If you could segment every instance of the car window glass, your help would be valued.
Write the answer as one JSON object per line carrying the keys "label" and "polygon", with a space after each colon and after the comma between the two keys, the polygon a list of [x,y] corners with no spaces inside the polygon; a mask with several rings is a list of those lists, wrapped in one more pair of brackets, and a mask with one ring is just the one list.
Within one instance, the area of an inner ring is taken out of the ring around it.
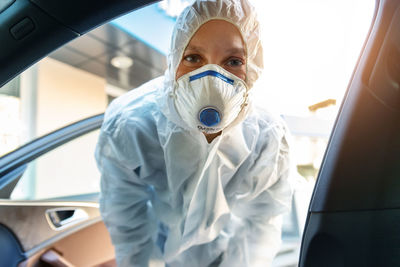
{"label": "car window glass", "polygon": [[[0,89],[0,123],[8,127],[0,127],[0,157],[5,154],[38,137],[85,118],[102,113],[113,99],[134,88],[164,73],[166,66],[166,52],[142,40],[133,33],[120,28],[116,22],[111,22],[75,39],[49,54],[48,56],[32,66]],[[140,10],[128,14],[135,19],[137,12],[144,12]],[[158,10],[158,5],[152,6]],[[173,21],[169,19],[171,26]]]}
{"label": "car window glass", "polygon": [[[295,200],[290,214],[286,214],[283,225],[283,240],[295,239],[299,247],[303,222],[309,199],[338,109],[367,32],[373,13],[375,1],[355,0],[336,0],[274,1],[254,0],[257,9],[263,12],[260,16],[265,28],[264,36],[265,68],[263,77],[258,82],[259,87],[254,90],[256,102],[264,108],[272,110],[284,118],[293,136],[292,147],[294,163],[299,173],[295,175],[306,184],[297,194],[299,200]],[[0,123],[8,127],[0,127],[0,156],[5,154],[36,138],[63,126],[89,116],[104,112],[111,100],[165,72],[169,40],[176,17],[188,1],[177,1],[163,1],[123,16],[74,40],[55,51],[0,89]],[[12,195],[11,199],[44,199],[98,192],[100,176],[94,162],[94,147],[98,133],[94,132],[69,142],[31,162]]]}
{"label": "car window glass", "polygon": [[99,129],[74,139],[48,152],[29,163],[26,170],[11,194],[11,199],[26,200],[36,200],[77,196],[78,201],[80,195],[99,192],[100,174],[96,166],[94,155],[95,147],[98,137]]}

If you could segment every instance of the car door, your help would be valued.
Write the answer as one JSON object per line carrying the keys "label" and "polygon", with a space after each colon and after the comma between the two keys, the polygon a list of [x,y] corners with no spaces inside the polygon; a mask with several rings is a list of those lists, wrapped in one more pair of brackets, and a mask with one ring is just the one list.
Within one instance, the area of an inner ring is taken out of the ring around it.
{"label": "car door", "polygon": [[[108,233],[101,219],[98,207],[98,178],[91,171],[81,172],[90,168],[78,168],[86,163],[85,158],[93,161],[90,165],[94,166],[94,146],[96,135],[96,129],[101,128],[102,114],[74,124],[36,140],[1,158],[0,167],[0,266],[115,266],[114,253]],[[43,0],[4,0],[0,4],[0,87],[27,68],[57,48],[96,27],[123,14],[156,1],[153,0],[91,1],[70,1],[58,2]],[[73,147],[75,159],[65,157],[63,151],[71,149]],[[91,185],[83,183],[87,180],[93,181]],[[59,194],[67,188],[69,193]]]}
{"label": "car door", "polygon": [[0,241],[2,249],[0,251],[0,266],[15,266],[19,263],[23,266],[40,266],[44,264],[56,265],[61,262],[70,266],[96,266],[109,262],[113,262],[114,256],[113,248],[107,231],[101,220],[98,204],[100,175],[96,168],[93,155],[95,146],[103,118],[102,114],[78,122],[37,139],[10,153],[0,159]]}
{"label": "car door", "polygon": [[319,266],[400,266],[400,133],[400,0],[382,0],[376,2],[376,10],[367,39],[352,77],[326,152],[310,205],[301,247],[300,266],[308,267]]}

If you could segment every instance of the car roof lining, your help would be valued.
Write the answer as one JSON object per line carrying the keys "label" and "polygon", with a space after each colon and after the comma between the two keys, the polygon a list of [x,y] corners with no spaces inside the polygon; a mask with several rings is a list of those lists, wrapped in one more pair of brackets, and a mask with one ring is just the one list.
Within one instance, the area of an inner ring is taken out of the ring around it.
{"label": "car roof lining", "polygon": [[3,66],[0,70],[0,87],[9,81],[24,70],[62,45],[87,32],[117,17],[149,4],[156,2],[156,0],[121,0],[117,1],[101,0],[92,0],[84,1],[74,0],[64,1],[42,0],[17,0],[0,13],[0,61],[0,65]]}

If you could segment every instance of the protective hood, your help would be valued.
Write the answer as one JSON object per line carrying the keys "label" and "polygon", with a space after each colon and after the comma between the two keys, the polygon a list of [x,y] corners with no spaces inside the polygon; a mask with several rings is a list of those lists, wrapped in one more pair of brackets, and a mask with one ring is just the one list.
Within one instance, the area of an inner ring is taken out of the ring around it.
{"label": "protective hood", "polygon": [[263,52],[260,37],[260,27],[254,7],[246,0],[197,0],[192,5],[187,7],[180,15],[177,20],[174,28],[167,60],[168,62],[168,68],[165,73],[164,87],[158,93],[158,97],[157,101],[162,111],[166,117],[185,129],[185,125],[181,120],[170,100],[172,91],[174,87],[176,71],[181,60],[185,49],[191,39],[198,29],[205,23],[215,19],[224,20],[231,23],[238,28],[244,42],[246,51],[247,63],[246,83],[249,90],[261,74],[263,67]]}

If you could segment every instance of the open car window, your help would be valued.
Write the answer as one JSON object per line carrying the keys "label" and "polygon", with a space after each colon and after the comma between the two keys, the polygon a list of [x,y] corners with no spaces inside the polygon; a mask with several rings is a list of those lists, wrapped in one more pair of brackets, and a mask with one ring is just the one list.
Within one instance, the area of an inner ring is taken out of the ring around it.
{"label": "open car window", "polygon": [[[127,20],[123,17],[97,28],[82,36],[75,39],[51,53],[46,57],[0,88],[0,123],[8,127],[0,127],[0,156],[18,148],[28,142],[62,127],[88,117],[99,114],[104,112],[110,101],[128,91],[164,73],[166,66],[166,52],[135,35],[120,27],[119,20]],[[135,25],[143,22],[135,18],[145,11],[139,10],[128,14],[128,18],[132,18]],[[156,12],[160,12],[157,4],[150,7]],[[174,24],[171,19],[170,24]]]}
{"label": "open car window", "polygon": [[[257,83],[254,92],[256,104],[277,113],[285,120],[292,134],[292,149],[297,173],[293,174],[300,182],[291,213],[286,215],[283,226],[284,245],[289,245],[288,251],[298,253],[306,213],[311,193],[328,141],[333,124],[348,82],[367,33],[374,8],[374,1],[356,0],[266,1],[253,1],[260,13],[264,29],[265,72],[263,76]],[[66,44],[15,78],[0,89],[0,123],[8,127],[0,127],[0,157],[37,138],[64,126],[90,116],[104,112],[111,101],[117,97],[164,73],[167,66],[166,56],[168,52],[169,40],[176,17],[188,1],[163,1],[133,12],[100,27]],[[10,200],[37,200],[68,197],[85,194],[98,193],[100,175],[94,163],[94,149],[98,134],[96,130],[72,140],[31,161],[11,194]],[[285,263],[285,251],[281,251],[281,258],[274,266],[292,266]]]}
{"label": "open car window", "polygon": [[11,194],[10,199],[15,200],[41,200],[58,198],[63,199],[73,196],[100,192],[100,174],[98,170],[93,156],[99,132],[99,129],[80,136],[56,148],[28,163],[25,171]]}

